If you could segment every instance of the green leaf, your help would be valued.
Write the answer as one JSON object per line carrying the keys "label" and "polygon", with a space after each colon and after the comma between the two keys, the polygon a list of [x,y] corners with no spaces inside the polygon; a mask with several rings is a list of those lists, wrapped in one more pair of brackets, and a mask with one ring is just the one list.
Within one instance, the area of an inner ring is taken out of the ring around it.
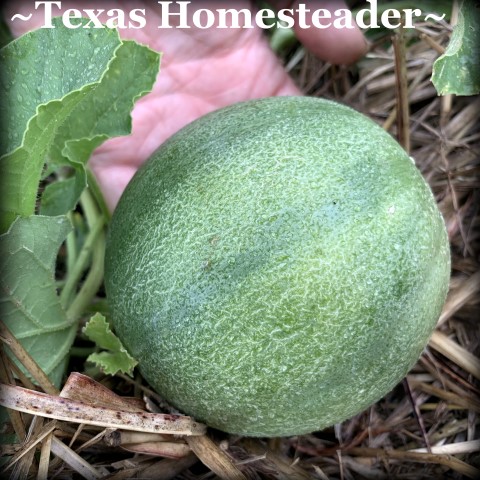
{"label": "green leaf", "polygon": [[120,371],[130,375],[138,362],[132,358],[116,335],[112,332],[108,323],[103,315],[96,313],[89,321],[83,329],[83,333],[91,340],[96,343],[99,348],[107,350],[92,354],[88,357],[87,361],[94,363],[102,369],[107,374],[113,375]]}
{"label": "green leaf", "polygon": [[23,145],[1,159],[3,196],[1,208],[2,213],[2,228],[6,227],[19,215],[26,217],[34,213],[41,173],[46,157],[50,150],[53,140],[57,134],[59,126],[65,122],[82,100],[85,90],[92,90],[94,86],[90,85],[81,90],[73,92],[61,101],[53,101],[45,105],[40,105],[37,111],[37,115],[29,122],[28,129],[25,134]]}
{"label": "green leaf", "polygon": [[454,29],[450,42],[444,54],[435,61],[433,69],[432,81],[439,95],[451,94],[462,95],[475,95],[480,93],[480,8],[477,8],[473,0],[464,0],[460,7],[458,22]]}
{"label": "green leaf", "polygon": [[34,216],[26,218],[17,218],[7,233],[0,236],[0,252],[2,259],[0,266],[0,303],[2,307],[2,320],[44,371],[56,385],[60,384],[64,364],[76,333],[76,323],[69,319],[61,306],[56,290],[54,276],[56,255],[60,246],[71,229],[71,224],[66,217],[55,217]]}
{"label": "green leaf", "polygon": [[130,112],[136,99],[150,91],[158,71],[158,54],[147,48],[132,41],[125,41],[120,45],[100,82],[84,96],[79,104],[59,130],[49,154],[51,161],[61,165],[69,165],[75,169],[76,174],[73,179],[68,179],[64,185],[55,183],[48,186],[42,198],[41,212],[50,215],[63,214],[74,207],[86,183],[84,166],[94,149],[110,137],[129,134],[131,130],[131,121]]}
{"label": "green leaf", "polygon": [[0,154],[9,153],[21,145],[23,136],[28,122],[35,114],[38,106],[63,97],[67,94],[88,84],[98,82],[106,69],[115,51],[121,43],[117,31],[109,29],[69,29],[62,26],[61,18],[53,19],[54,28],[50,29],[41,28],[30,32],[18,38],[0,50],[0,62],[2,66],[2,73],[0,77],[0,89],[2,100],[0,107],[0,119],[3,125],[8,125],[8,135],[3,135],[0,140]]}
{"label": "green leaf", "polygon": [[17,215],[28,216],[34,213],[39,183],[46,160],[51,171],[53,167],[68,166],[72,176],[64,185],[49,184],[42,199],[41,214],[61,215],[73,208],[86,184],[85,165],[93,150],[109,137],[128,134],[131,130],[130,112],[136,99],[150,91],[159,69],[159,54],[132,41],[121,42],[115,30],[66,29],[58,21],[55,29],[39,29],[16,40],[0,50],[0,60],[5,68],[0,78],[0,94],[5,101],[0,108],[0,118],[9,128],[0,138],[1,151],[5,153],[1,161],[3,183],[2,222],[4,231]]}

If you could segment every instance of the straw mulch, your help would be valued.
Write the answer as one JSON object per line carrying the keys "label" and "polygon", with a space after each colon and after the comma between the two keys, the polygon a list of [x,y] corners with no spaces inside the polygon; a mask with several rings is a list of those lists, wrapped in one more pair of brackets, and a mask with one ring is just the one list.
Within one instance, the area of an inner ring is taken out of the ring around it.
{"label": "straw mulch", "polygon": [[[86,421],[84,425],[61,418],[50,420],[12,412],[12,421],[27,434],[25,443],[5,445],[2,450],[11,458],[1,478],[106,478],[118,480],[131,478],[188,479],[230,478],[277,479],[443,479],[480,478],[479,399],[480,361],[479,296],[480,281],[479,260],[479,210],[480,134],[478,122],[480,97],[438,97],[430,79],[433,63],[448,42],[451,31],[449,24],[422,24],[393,38],[390,31],[373,42],[369,54],[356,65],[349,68],[334,67],[319,61],[296,46],[285,57],[285,65],[305,94],[335,99],[352,106],[370,116],[395,136],[408,149],[433,189],[446,222],[451,243],[453,267],[450,292],[436,331],[421,358],[402,384],[380,401],[358,416],[324,431],[300,437],[267,440],[240,438],[212,431],[205,436],[163,435],[123,431]],[[100,390],[82,377],[77,377],[70,392],[61,392],[64,397],[136,414],[146,407]],[[135,382],[122,375],[97,379],[114,392],[146,400],[149,411],[155,411],[160,401],[138,377]],[[55,399],[58,392],[44,379],[42,389]],[[12,376],[12,372],[3,372],[3,378]],[[33,387],[26,378],[23,386]],[[10,339],[10,348],[15,349],[14,340]]]}

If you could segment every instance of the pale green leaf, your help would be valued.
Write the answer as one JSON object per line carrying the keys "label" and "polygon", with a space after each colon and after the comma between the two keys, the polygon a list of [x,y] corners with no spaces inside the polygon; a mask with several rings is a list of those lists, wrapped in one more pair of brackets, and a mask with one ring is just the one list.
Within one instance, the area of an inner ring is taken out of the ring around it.
{"label": "pale green leaf", "polygon": [[38,105],[47,103],[52,100],[60,99],[70,92],[79,89],[85,85],[99,81],[120,42],[118,34],[114,29],[69,29],[63,27],[61,17],[53,20],[54,28],[41,28],[30,32],[18,38],[0,50],[0,62],[2,66],[2,72],[0,76],[0,92],[2,99],[0,106],[0,118],[2,125],[9,125],[8,134],[0,137],[0,155],[10,152],[21,145],[28,121],[35,115]]}
{"label": "pale green leaf", "polygon": [[83,333],[100,348],[104,350],[91,354],[87,360],[98,365],[104,373],[113,375],[120,371],[130,375],[138,362],[132,358],[116,335],[112,332],[108,323],[103,315],[96,313],[89,321],[83,329]]}
{"label": "pale green leaf", "polygon": [[454,29],[451,39],[445,53],[434,62],[432,81],[439,95],[451,94],[462,95],[475,95],[480,93],[480,8],[477,8],[473,0],[464,0],[460,8],[458,22]]}
{"label": "pale green leaf", "polygon": [[60,246],[71,229],[71,225],[67,217],[55,217],[34,216],[27,218],[17,218],[7,233],[0,236],[0,252],[2,259],[0,266],[0,301],[2,313],[2,320],[44,371],[58,386],[60,382],[63,366],[76,334],[76,324],[69,319],[61,306],[56,290],[54,275],[56,255]]}
{"label": "pale green leaf", "polygon": [[60,126],[65,123],[81,102],[84,95],[89,91],[94,89],[93,85],[89,85],[80,91],[75,91],[68,95],[61,101],[52,101],[45,105],[40,105],[37,111],[37,115],[30,120],[25,135],[23,145],[1,159],[3,196],[1,208],[3,215],[2,227],[7,227],[18,214],[26,217],[34,213],[41,173],[46,157],[52,146],[53,141],[58,132]]}
{"label": "pale green leaf", "polygon": [[136,99],[150,91],[158,71],[158,54],[147,48],[132,41],[125,41],[117,50],[113,59],[101,80],[92,91],[85,95],[80,103],[59,130],[48,155],[51,162],[61,165],[68,165],[74,168],[75,176],[63,185],[52,184],[48,186],[42,198],[41,212],[50,215],[63,214],[74,207],[86,183],[86,178],[83,166],[87,161],[93,150],[105,140],[110,137],[130,134],[131,128],[130,112]]}
{"label": "pale green leaf", "polygon": [[[41,213],[51,215],[62,214],[73,208],[86,184],[85,164],[94,149],[109,137],[128,134],[131,130],[130,112],[136,99],[150,91],[158,73],[159,54],[132,41],[119,42],[118,34],[105,29],[88,34],[89,30],[78,29],[72,30],[56,25],[57,36],[53,40],[40,29],[22,37],[2,49],[2,61],[8,66],[0,84],[0,94],[8,100],[0,113],[2,120],[10,118],[7,131],[2,134],[2,147],[6,154],[1,160],[3,188],[2,214],[2,226],[5,230],[17,215],[28,216],[34,213],[37,199],[37,190],[45,162],[49,161],[49,171],[53,170],[52,166],[70,166],[73,180],[59,186],[48,186],[42,201]],[[52,58],[43,71],[34,55],[39,56],[43,48],[45,58],[59,54],[65,65],[59,66]],[[25,92],[39,90],[43,93],[26,99]],[[28,84],[25,74],[28,78],[40,76],[43,80]],[[30,60],[20,63],[12,59],[21,56]],[[24,92],[17,84],[26,84]]]}

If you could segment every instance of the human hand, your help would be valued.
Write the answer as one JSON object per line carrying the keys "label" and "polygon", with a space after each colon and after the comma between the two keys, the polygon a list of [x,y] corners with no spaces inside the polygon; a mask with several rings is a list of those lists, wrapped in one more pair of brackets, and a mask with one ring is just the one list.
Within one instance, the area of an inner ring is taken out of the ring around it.
{"label": "human hand", "polygon": [[[119,32],[123,38],[133,39],[163,53],[160,73],[151,93],[137,102],[132,113],[132,135],[109,140],[96,150],[90,160],[90,165],[95,174],[110,209],[113,210],[127,184],[139,166],[167,139],[186,124],[211,111],[244,100],[273,96],[301,94],[269,47],[267,39],[260,28],[246,29],[176,29],[157,29],[160,23],[160,7],[154,2],[114,2],[104,1],[90,5],[82,1],[81,8],[99,9],[119,8],[126,11],[136,8],[145,8],[148,21],[143,29],[123,29]],[[295,29],[298,39],[319,58],[335,63],[351,63],[366,52],[366,43],[360,29]],[[43,18],[34,15],[30,21],[10,24],[13,34],[17,36],[42,25]],[[346,6],[335,0],[307,2],[310,9],[325,8],[333,11]],[[8,4],[4,16],[9,19],[15,14],[27,10],[27,5]],[[190,15],[195,7],[208,8],[215,12],[218,2],[196,1],[190,5]],[[254,8],[251,1],[241,0],[228,3],[228,8]],[[287,0],[272,0],[271,4],[278,8],[296,8]],[[63,1],[62,10],[79,7],[73,2]]]}

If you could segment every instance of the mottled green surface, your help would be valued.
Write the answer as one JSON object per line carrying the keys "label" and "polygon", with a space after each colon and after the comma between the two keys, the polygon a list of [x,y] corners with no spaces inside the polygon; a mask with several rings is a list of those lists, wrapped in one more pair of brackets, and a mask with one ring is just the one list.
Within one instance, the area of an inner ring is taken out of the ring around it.
{"label": "mottled green surface", "polygon": [[130,183],[114,215],[107,247],[106,284],[116,332],[139,363],[143,374],[153,387],[178,409],[210,425],[229,432],[257,436],[276,436],[300,434],[324,428],[358,413],[390,391],[416,362],[434,327],[445,298],[450,271],[449,247],[444,225],[430,190],[411,160],[388,134],[364,116],[338,104],[317,99],[294,97],[255,101],[215,112],[186,127],[158,150]]}

